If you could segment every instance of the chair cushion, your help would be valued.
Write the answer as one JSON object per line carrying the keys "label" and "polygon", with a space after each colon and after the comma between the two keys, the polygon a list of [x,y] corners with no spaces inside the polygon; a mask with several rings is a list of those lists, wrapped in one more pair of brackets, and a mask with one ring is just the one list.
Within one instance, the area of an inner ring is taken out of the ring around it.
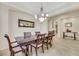
{"label": "chair cushion", "polygon": [[[48,44],[49,43],[53,40],[48,40]],[[47,40],[43,41],[46,43],[47,43]]]}
{"label": "chair cushion", "polygon": [[47,40],[44,40],[44,42],[47,42]]}
{"label": "chair cushion", "polygon": [[[19,51],[23,49],[25,50],[26,49],[26,46],[21,46],[21,47],[20,46],[13,48],[13,50],[15,52]],[[19,44],[15,43],[12,44],[12,47],[19,45]],[[21,47],[23,47],[21,48]]]}
{"label": "chair cushion", "polygon": [[50,41],[52,40],[48,40],[48,43],[52,42]]}
{"label": "chair cushion", "polygon": [[28,48],[26,46],[22,46],[23,50],[24,49]]}
{"label": "chair cushion", "polygon": [[[43,46],[42,45],[42,44],[38,44],[37,47]],[[36,44],[30,44],[35,47],[36,47]]]}
{"label": "chair cushion", "polygon": [[10,44],[12,45],[12,47],[19,45],[19,44],[16,43],[18,42]]}
{"label": "chair cushion", "polygon": [[16,52],[22,50],[21,47],[18,46],[18,47],[13,48],[13,51]]}

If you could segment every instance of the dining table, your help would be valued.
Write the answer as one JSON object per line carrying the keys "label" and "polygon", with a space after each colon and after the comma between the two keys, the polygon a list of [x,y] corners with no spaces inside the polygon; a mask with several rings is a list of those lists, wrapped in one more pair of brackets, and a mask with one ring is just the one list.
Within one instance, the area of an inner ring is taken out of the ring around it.
{"label": "dining table", "polygon": [[[28,48],[26,49],[27,51],[26,55],[28,56],[30,51],[29,52],[30,49],[29,48],[30,44],[35,43],[35,42],[37,38],[37,36],[36,35],[32,35],[27,37],[21,36],[15,37],[15,39],[20,46],[26,46]],[[47,38],[47,35],[46,36]]]}
{"label": "dining table", "polygon": [[27,51],[26,55],[28,56],[29,54],[29,46],[30,44],[35,42],[37,37],[36,35],[32,35],[27,37],[21,36],[15,37],[15,39],[20,46],[26,46],[28,48],[26,49]]}

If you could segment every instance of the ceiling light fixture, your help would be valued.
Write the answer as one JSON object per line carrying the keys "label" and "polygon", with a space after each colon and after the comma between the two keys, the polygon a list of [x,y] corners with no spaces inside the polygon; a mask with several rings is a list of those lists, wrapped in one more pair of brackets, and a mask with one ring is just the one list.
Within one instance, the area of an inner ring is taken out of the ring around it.
{"label": "ceiling light fixture", "polygon": [[42,22],[47,19],[48,15],[49,14],[44,13],[43,4],[41,3],[40,13],[36,15],[35,14],[35,19],[37,19],[41,22]]}

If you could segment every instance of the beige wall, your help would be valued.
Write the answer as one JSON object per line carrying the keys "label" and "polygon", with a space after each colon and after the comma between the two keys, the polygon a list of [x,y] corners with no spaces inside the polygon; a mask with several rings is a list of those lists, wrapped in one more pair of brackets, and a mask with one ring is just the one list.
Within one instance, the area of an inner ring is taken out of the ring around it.
{"label": "beige wall", "polygon": [[[23,36],[23,32],[31,32],[33,35],[35,32],[36,31],[41,31],[43,34],[43,32],[47,32],[48,30],[48,25],[47,27],[48,23],[47,20],[41,23],[40,21],[35,19],[30,15],[29,14],[16,10],[18,11],[13,11],[9,10],[6,6],[0,5],[0,25],[1,23],[0,28],[1,28],[0,31],[0,50],[7,49],[8,47],[7,41],[4,37],[4,36],[6,33],[10,34],[11,39],[12,37],[11,41],[14,41],[15,40],[14,37],[19,36]],[[18,19],[21,19],[30,21],[34,21],[35,23],[35,27],[33,28],[26,28],[18,27]]]}
{"label": "beige wall", "polygon": [[6,41],[7,41],[4,37],[5,34],[8,33],[8,9],[7,8],[3,6],[3,8],[0,4],[0,23],[1,21],[0,25],[1,23],[0,28],[1,28],[0,31],[0,50],[5,49],[3,48],[8,47],[8,45]]}
{"label": "beige wall", "polygon": [[[1,24],[1,14],[0,14],[0,35],[1,35],[1,29],[2,28],[1,25],[3,25]],[[1,40],[1,36],[0,36],[0,40]],[[0,12],[1,13],[1,12]]]}
{"label": "beige wall", "polygon": [[[31,16],[27,14],[20,12],[10,11],[9,16],[10,16],[9,19],[9,29],[14,36],[23,36],[23,32],[28,32],[28,31],[32,33],[33,35],[35,31],[40,31],[40,22],[37,20],[36,20]],[[18,27],[18,19],[21,19],[35,22],[35,27],[33,28],[22,27]]]}
{"label": "beige wall", "polygon": [[47,19],[45,20],[43,21],[45,22],[40,22],[40,29],[41,33],[47,33],[48,31],[48,19]]}
{"label": "beige wall", "polygon": [[[15,11],[9,11],[9,30],[10,34],[14,35],[15,36],[23,36],[23,32],[32,32],[30,33],[35,34],[35,31],[41,31],[39,32],[44,33],[48,32],[48,23],[46,19],[44,22],[40,22],[39,20],[33,18],[32,16],[22,12],[18,11],[17,12]],[[21,19],[35,22],[35,27],[34,28],[30,28],[24,27],[25,28],[21,27],[18,27],[18,19]]]}
{"label": "beige wall", "polygon": [[55,24],[54,17],[50,17],[48,21],[48,29],[49,31],[54,30],[55,30]]}
{"label": "beige wall", "polygon": [[[57,20],[58,24],[58,37],[61,37],[62,39],[62,35],[63,31],[66,31],[65,23],[70,22],[72,22],[72,27],[70,29],[74,32],[78,32],[79,32],[79,11],[78,10],[76,11],[70,12],[59,15],[55,17],[55,16],[51,18],[53,19],[54,18],[55,23]],[[77,39],[79,34],[77,33]],[[50,23],[50,22],[49,21],[49,23]],[[51,27],[51,24],[50,25]]]}

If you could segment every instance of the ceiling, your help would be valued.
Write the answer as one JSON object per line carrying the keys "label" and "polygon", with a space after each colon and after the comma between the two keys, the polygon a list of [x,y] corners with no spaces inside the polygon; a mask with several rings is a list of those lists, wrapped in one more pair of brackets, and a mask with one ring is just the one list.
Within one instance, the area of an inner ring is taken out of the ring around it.
{"label": "ceiling", "polygon": [[[64,12],[73,10],[78,9],[79,5],[79,2],[42,2],[44,8],[44,12],[49,14],[51,16],[56,15],[56,14]],[[20,10],[28,13],[34,15],[39,13],[40,12],[41,2],[3,2],[3,4],[5,4],[11,7],[11,9],[16,10]]]}

